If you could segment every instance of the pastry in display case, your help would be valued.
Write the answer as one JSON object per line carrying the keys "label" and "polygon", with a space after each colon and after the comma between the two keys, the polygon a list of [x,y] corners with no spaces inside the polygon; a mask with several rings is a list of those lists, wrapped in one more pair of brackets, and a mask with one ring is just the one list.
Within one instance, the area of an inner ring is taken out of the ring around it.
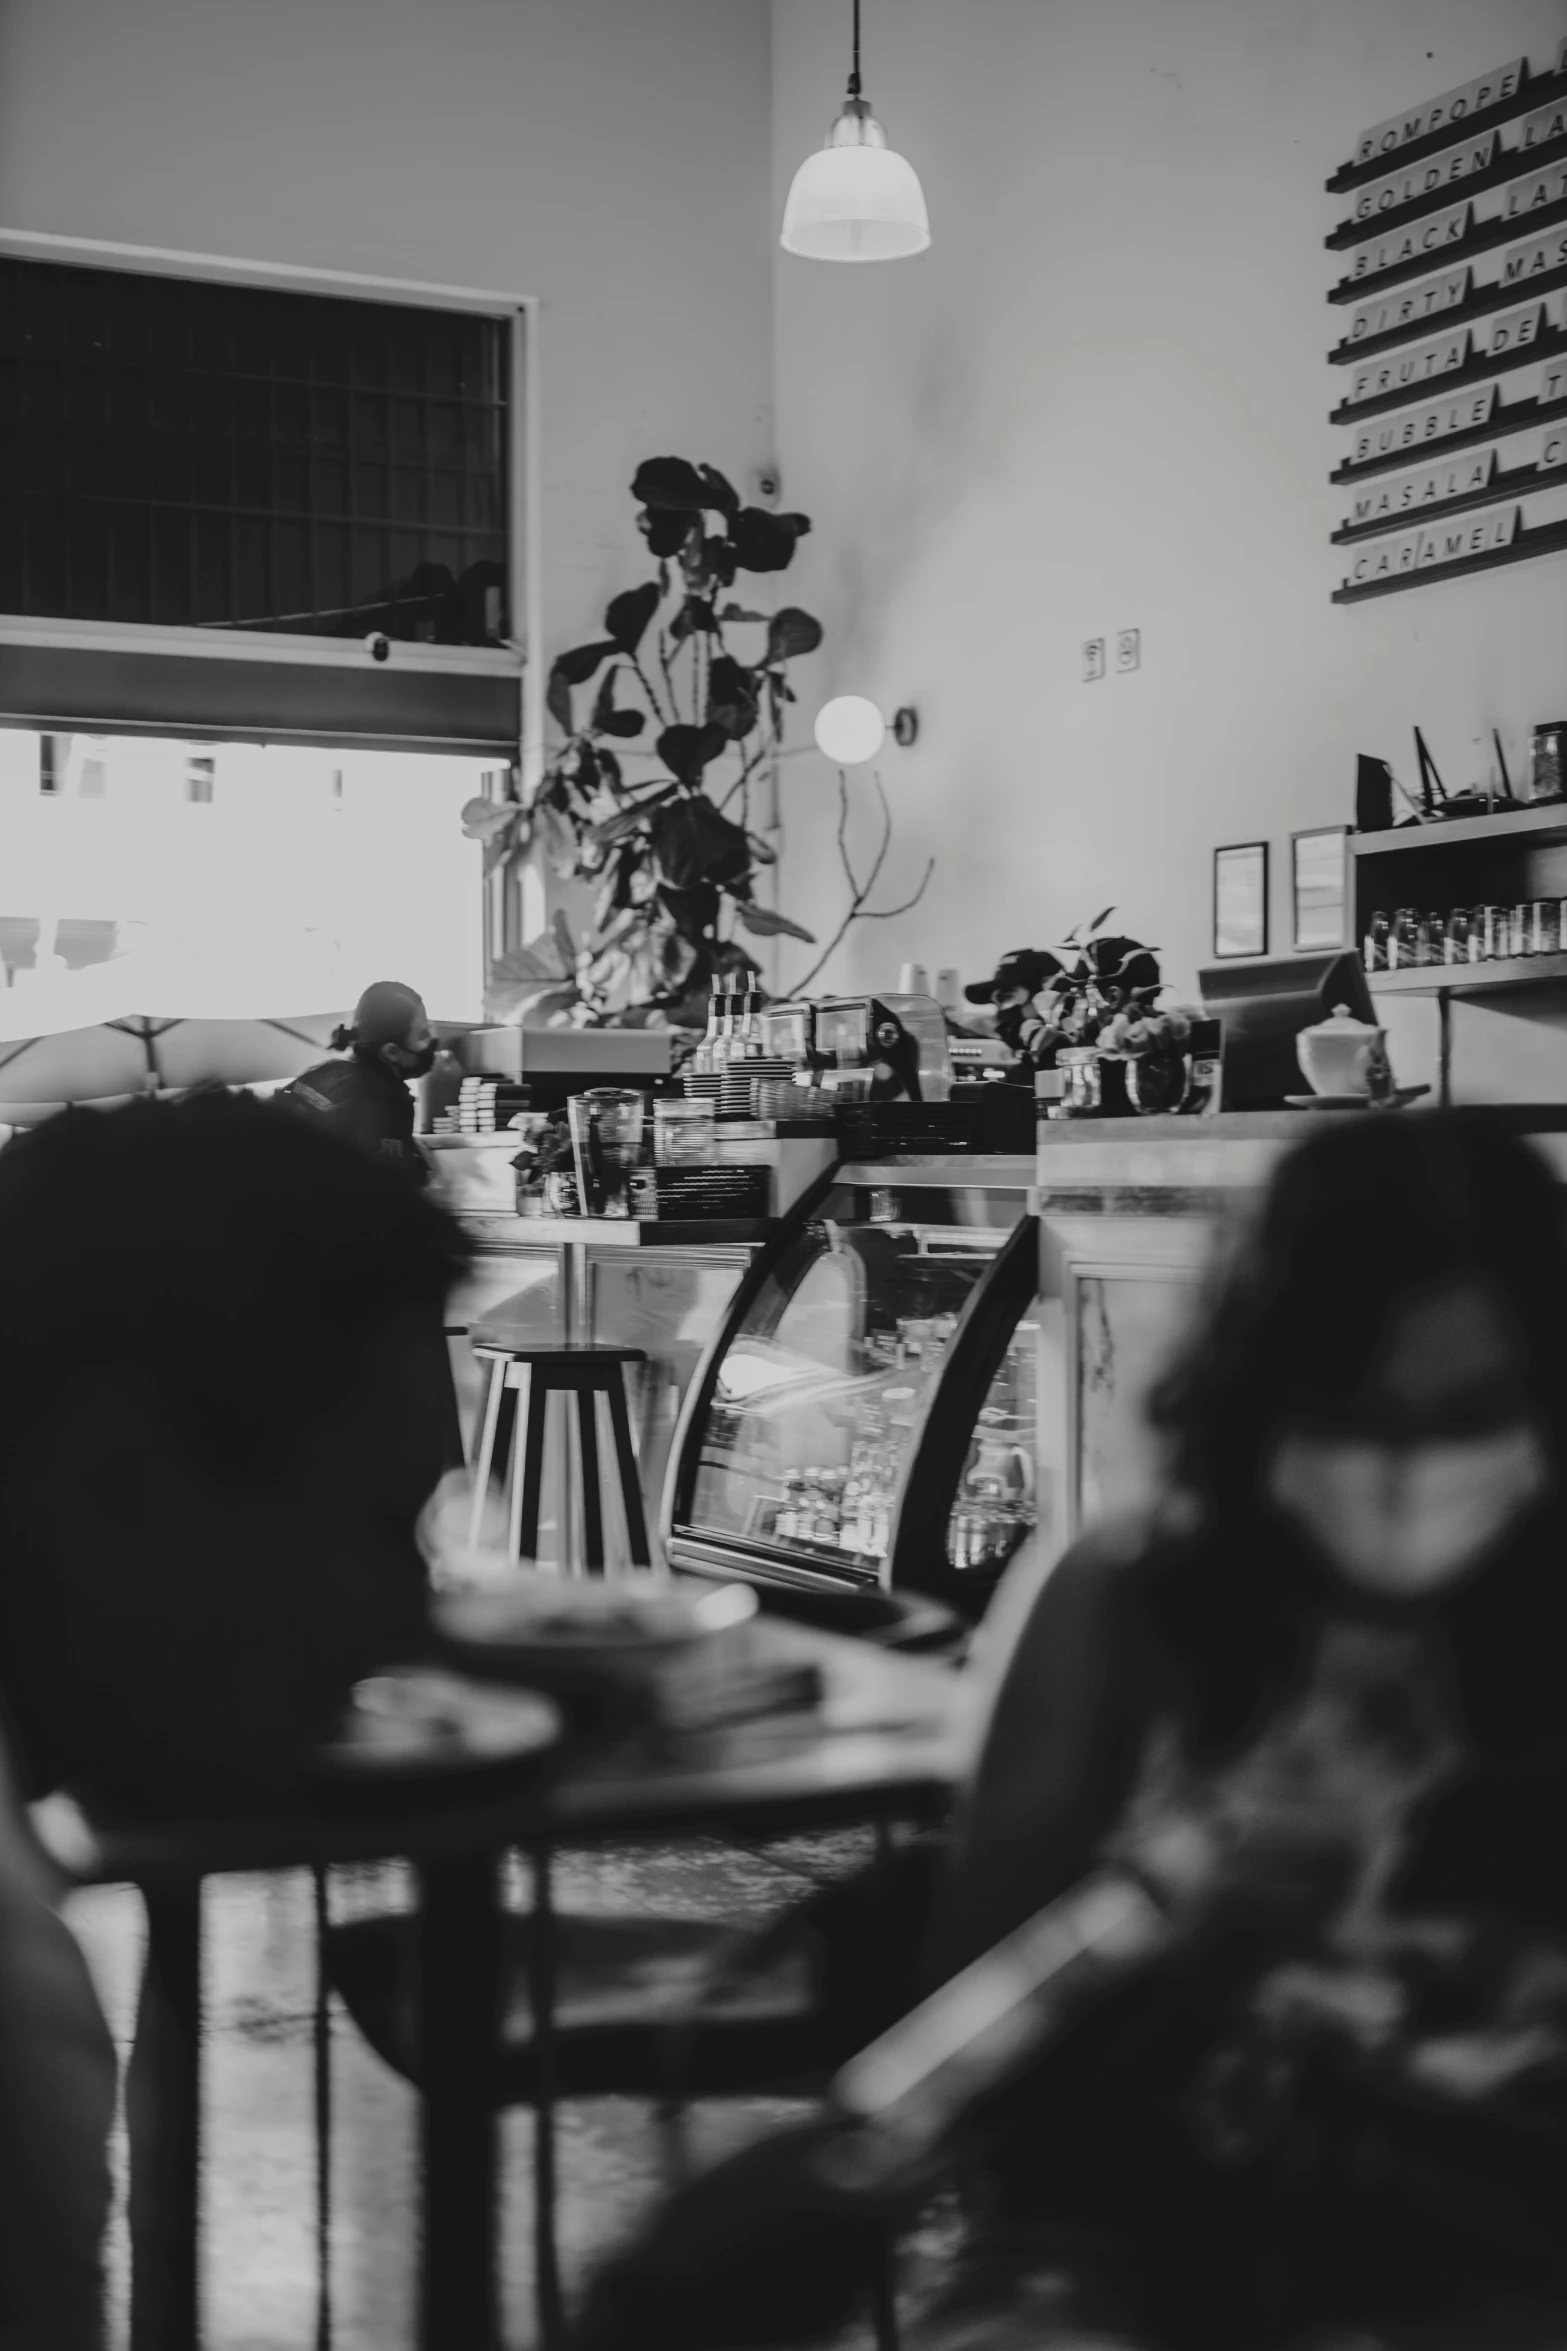
{"label": "pastry in display case", "polygon": [[1036,1325],[1030,1313],[1037,1277],[1037,1228],[1027,1212],[1023,1162],[1016,1182],[962,1181],[952,1161],[912,1173],[907,1166],[845,1169],[801,1203],[745,1279],[689,1395],[666,1494],[666,1550],[673,1565],[775,1583],[923,1588],[977,1615],[997,1578],[1037,1524]]}

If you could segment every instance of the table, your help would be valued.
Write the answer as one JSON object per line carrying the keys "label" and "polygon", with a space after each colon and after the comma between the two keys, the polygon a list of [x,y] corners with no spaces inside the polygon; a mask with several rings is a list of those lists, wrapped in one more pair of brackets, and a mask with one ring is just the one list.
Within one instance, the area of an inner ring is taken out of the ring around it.
{"label": "table", "polygon": [[420,1878],[418,2029],[427,2086],[421,2109],[422,2247],[419,2336],[421,2351],[496,2351],[498,2128],[490,2090],[501,1994],[500,1855],[521,1847],[533,1865],[536,2104],[535,2220],[542,2341],[547,2350],[560,2339],[561,2305],[554,2245],[554,1962],[551,1860],[556,1847],[739,1828],[761,1834],[940,1816],[967,1768],[977,1729],[974,1687],[952,1668],[780,1620],[761,1619],[757,1637],[766,1656],[818,1666],[825,1695],[816,1711],[772,1717],[661,1746],[637,1736],[565,1750],[547,1780],[534,1771],[385,1816],[353,1818],[320,1810],[209,1822],[123,1821],[59,1796],[34,1809],[36,1829],[60,1867],[80,1883],[133,1881],[149,1909],[149,1960],[173,2026],[158,2070],[166,2187],[174,2215],[159,2276],[133,2280],[134,2351],[191,2351],[199,2344],[198,2233],[201,1883],[207,1876],[404,1857]]}

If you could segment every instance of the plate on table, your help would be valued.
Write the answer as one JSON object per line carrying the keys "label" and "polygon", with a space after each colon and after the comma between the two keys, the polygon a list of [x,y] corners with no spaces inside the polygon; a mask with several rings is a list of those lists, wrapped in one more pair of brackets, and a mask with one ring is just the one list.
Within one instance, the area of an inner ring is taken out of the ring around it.
{"label": "plate on table", "polygon": [[1306,1110],[1368,1109],[1375,1107],[1402,1107],[1430,1093],[1432,1089],[1429,1084],[1395,1087],[1386,1103],[1374,1103],[1368,1094],[1292,1094],[1284,1097],[1288,1106]]}
{"label": "plate on table", "polygon": [[336,1782],[374,1783],[396,1778],[437,1776],[513,1765],[550,1750],[561,1739],[565,1726],[559,1707],[538,1692],[470,1681],[460,1675],[424,1666],[411,1666],[369,1677],[356,1685],[335,1736],[318,1751],[317,1774]]}
{"label": "plate on table", "polygon": [[504,1671],[551,1686],[561,1669],[637,1667],[738,1632],[757,1614],[757,1593],[746,1584],[688,1585],[661,1579],[570,1579],[520,1570],[502,1585],[438,1595],[433,1617],[446,1654],[478,1672]]}

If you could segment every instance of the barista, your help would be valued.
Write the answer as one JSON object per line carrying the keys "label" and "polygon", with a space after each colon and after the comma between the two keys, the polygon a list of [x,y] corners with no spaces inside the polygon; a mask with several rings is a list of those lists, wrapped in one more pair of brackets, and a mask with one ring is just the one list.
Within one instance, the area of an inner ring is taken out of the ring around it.
{"label": "barista", "polygon": [[990,980],[968,985],[963,992],[970,1003],[995,1007],[994,1029],[999,1041],[1040,1066],[1050,1066],[1061,1035],[1052,1008],[1042,1010],[1035,1000],[1065,968],[1057,956],[1045,950],[1016,950],[1003,954]]}
{"label": "barista", "polygon": [[280,1099],[385,1163],[400,1167],[417,1185],[429,1182],[429,1164],[414,1138],[415,1112],[408,1082],[428,1074],[438,1050],[425,1005],[416,991],[400,982],[378,981],[363,991],[350,1024],[335,1031],[332,1046],[347,1057],[316,1065],[283,1091]]}

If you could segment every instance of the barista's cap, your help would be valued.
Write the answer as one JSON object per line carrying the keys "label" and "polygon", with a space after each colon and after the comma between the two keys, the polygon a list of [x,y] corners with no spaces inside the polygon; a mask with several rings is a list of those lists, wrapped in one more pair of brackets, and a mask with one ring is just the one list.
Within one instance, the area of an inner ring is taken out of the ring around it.
{"label": "barista's cap", "polygon": [[356,1006],[349,1034],[354,1044],[371,1050],[387,1043],[403,1044],[425,1010],[422,999],[412,987],[393,981],[377,981],[365,989]]}
{"label": "barista's cap", "polygon": [[1015,950],[1002,956],[990,980],[966,986],[964,993],[967,1000],[977,1004],[987,1004],[993,1001],[998,991],[1022,990],[1031,996],[1039,991],[1050,978],[1060,973],[1063,967],[1058,957],[1045,950]]}

